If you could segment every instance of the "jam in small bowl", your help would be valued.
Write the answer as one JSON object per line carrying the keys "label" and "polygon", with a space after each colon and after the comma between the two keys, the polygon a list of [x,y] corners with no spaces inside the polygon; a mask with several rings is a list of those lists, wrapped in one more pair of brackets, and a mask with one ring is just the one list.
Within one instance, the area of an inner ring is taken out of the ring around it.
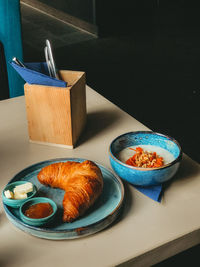
{"label": "jam in small bowl", "polygon": [[24,202],[20,208],[20,216],[23,221],[28,224],[34,226],[39,226],[44,225],[50,222],[54,217],[57,211],[57,206],[55,202],[51,199],[44,197],[35,197]]}

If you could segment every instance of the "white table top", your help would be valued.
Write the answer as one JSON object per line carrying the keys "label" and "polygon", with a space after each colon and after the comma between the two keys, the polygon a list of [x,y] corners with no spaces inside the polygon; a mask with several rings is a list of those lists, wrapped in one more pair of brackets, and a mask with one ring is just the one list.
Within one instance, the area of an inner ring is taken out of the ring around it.
{"label": "white table top", "polygon": [[[127,266],[146,266],[154,264],[194,245],[200,243],[200,214],[199,210],[200,196],[200,166],[184,154],[181,166],[176,177],[165,191],[161,203],[155,202],[138,191],[131,185],[125,182],[125,207],[121,217],[111,226],[98,233],[78,239],[57,241],[41,239],[25,233],[16,228],[7,219],[2,207],[2,201],[0,207],[0,266],[18,266],[22,267],[43,266],[53,267],[58,266],[78,266],[97,267],[122,265]],[[147,130],[146,127],[87,86],[87,104],[88,120],[86,130],[80,139],[78,146],[74,150],[62,148],[29,143],[26,116],[24,96],[0,101],[0,191],[16,173],[32,164],[49,159],[64,157],[75,157],[93,160],[109,168],[108,147],[111,141],[117,136],[128,131]]]}

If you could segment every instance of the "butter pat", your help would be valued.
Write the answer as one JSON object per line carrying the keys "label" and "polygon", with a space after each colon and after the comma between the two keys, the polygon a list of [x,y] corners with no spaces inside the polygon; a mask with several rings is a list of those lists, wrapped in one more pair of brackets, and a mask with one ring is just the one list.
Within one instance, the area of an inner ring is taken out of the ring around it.
{"label": "butter pat", "polygon": [[14,194],[26,194],[33,191],[33,184],[29,182],[26,183],[21,185],[16,186],[14,189]]}
{"label": "butter pat", "polygon": [[14,199],[17,199],[15,200],[20,199],[26,199],[27,197],[27,193],[23,193],[15,192],[14,195]]}
{"label": "butter pat", "polygon": [[7,189],[4,193],[5,197],[9,199],[13,199],[14,197],[14,195],[12,191],[8,190]]}

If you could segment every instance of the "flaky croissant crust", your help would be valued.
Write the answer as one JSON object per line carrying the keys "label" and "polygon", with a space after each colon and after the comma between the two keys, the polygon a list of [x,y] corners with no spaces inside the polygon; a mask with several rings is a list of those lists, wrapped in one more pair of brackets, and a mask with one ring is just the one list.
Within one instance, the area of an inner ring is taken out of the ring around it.
{"label": "flaky croissant crust", "polygon": [[103,179],[101,171],[99,167],[92,161],[87,160],[81,163],[73,161],[62,162],[54,163],[43,168],[38,174],[38,179],[40,183],[56,188],[63,189],[65,192],[63,200],[63,222],[72,222],[80,216],[84,214],[87,209],[92,205],[102,192],[103,186]]}

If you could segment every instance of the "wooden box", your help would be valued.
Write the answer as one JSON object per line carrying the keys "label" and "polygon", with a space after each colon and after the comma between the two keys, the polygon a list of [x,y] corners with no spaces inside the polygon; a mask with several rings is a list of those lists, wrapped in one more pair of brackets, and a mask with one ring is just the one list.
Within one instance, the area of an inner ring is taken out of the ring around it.
{"label": "wooden box", "polygon": [[31,85],[27,83],[24,86],[28,127],[30,141],[42,144],[55,145],[60,145],[73,149],[85,125],[86,119],[86,102],[85,79],[85,73],[83,72],[63,70],[59,72],[61,79],[67,82],[67,88],[38,85]]}

